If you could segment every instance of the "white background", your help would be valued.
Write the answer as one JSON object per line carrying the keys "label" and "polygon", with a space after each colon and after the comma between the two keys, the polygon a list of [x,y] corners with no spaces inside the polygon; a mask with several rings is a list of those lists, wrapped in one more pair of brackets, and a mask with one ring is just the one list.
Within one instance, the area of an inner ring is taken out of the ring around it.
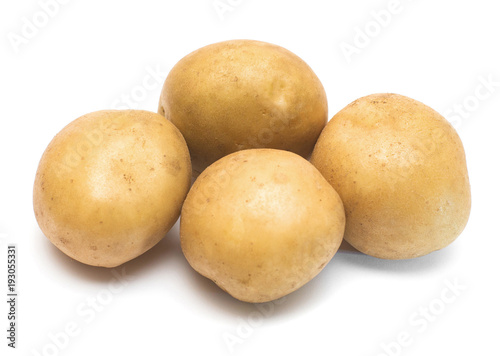
{"label": "white background", "polygon": [[[71,0],[43,11],[39,1],[2,1],[0,8],[1,39],[0,44],[0,225],[1,355],[28,355],[279,355],[499,355],[500,347],[498,342],[500,311],[498,282],[500,238],[498,230],[500,95],[500,23],[495,1],[403,0],[394,8],[389,0],[365,1],[307,1],[221,0],[232,8],[219,17],[212,0],[192,1]],[[217,41],[240,38],[256,39],[276,43],[298,54],[312,67],[325,86],[329,101],[330,117],[354,99],[375,92],[393,92],[409,96],[435,108],[455,124],[465,146],[472,189],[473,205],[468,227],[456,241],[446,249],[415,260],[385,261],[355,253],[339,252],[318,277],[277,304],[254,305],[236,301],[190,268],[180,251],[177,225],[153,250],[115,270],[128,276],[119,289],[110,270],[90,267],[71,260],[52,246],[39,230],[32,211],[32,187],[38,161],[53,136],[69,122],[91,111],[125,106],[156,111],[163,78],[178,60],[197,48]],[[19,251],[18,349],[13,351],[6,347],[6,243],[17,242]],[[356,53],[346,56],[341,47],[357,45]],[[77,336],[63,336],[66,326],[76,328]],[[391,18],[377,16],[384,26],[375,23],[377,15],[392,10]],[[149,73],[156,71],[161,79],[152,80]],[[125,95],[132,98],[128,104],[123,103]],[[363,40],[360,31],[370,36]]]}

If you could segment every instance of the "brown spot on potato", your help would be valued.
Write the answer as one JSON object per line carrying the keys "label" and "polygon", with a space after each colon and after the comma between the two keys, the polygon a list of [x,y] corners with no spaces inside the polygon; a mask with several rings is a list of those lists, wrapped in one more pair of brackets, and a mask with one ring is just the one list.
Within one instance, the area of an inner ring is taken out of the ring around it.
{"label": "brown spot on potato", "polygon": [[181,166],[179,160],[175,160],[170,162],[169,162],[168,166],[172,168],[175,172],[179,172],[181,170]]}
{"label": "brown spot on potato", "polygon": [[130,184],[136,181],[135,180],[130,174],[123,174],[123,176],[124,180],[125,180]]}

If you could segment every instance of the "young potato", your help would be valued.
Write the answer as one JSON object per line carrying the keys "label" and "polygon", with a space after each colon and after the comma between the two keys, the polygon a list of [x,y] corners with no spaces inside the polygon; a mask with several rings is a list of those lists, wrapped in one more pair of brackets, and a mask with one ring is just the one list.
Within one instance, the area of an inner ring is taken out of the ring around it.
{"label": "young potato", "polygon": [[464,150],[460,138],[450,124],[438,113],[420,102],[397,94],[374,94],[359,99],[350,104],[334,116],[324,129],[314,149],[311,161],[338,192],[345,206],[346,218],[345,240],[357,250],[376,257],[387,259],[407,259],[425,255],[446,246],[456,239],[467,223],[471,205],[471,195]]}
{"label": "young potato", "polygon": [[161,115],[145,111],[131,110],[94,112],[76,119],[55,136],[43,154],[35,178],[33,199],[35,216],[41,229],[51,242],[63,252],[74,259],[89,265],[108,267],[115,267],[140,255],[160,241],[179,217],[181,206],[190,186],[191,172],[189,153],[183,137],[175,127]]}
{"label": "young potato", "polygon": [[219,160],[207,168],[197,179],[188,194],[181,213],[180,233],[182,250],[190,265],[202,275],[212,280],[220,287],[239,300],[256,303],[270,301],[284,296],[299,288],[316,276],[325,266],[336,252],[342,240],[345,223],[344,209],[338,194],[309,162],[294,153],[271,149],[250,149],[231,154]]}
{"label": "young potato", "polygon": [[327,121],[328,112],[326,94],[321,82],[309,66],[295,54],[281,47],[263,42],[248,40],[232,40],[209,45],[197,50],[183,58],[171,70],[164,84],[159,104],[159,112],[176,125],[185,137],[191,154],[194,173],[197,175],[210,164],[230,153],[249,148],[272,148],[288,150],[308,158],[320,133]]}

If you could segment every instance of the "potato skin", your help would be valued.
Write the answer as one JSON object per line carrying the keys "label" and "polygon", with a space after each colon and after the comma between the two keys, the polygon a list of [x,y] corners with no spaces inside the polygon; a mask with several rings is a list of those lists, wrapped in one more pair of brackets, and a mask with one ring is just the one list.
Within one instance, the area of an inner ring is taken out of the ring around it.
{"label": "potato skin", "polygon": [[284,296],[299,288],[317,275],[335,254],[342,240],[345,223],[345,217],[342,203],[337,193],[310,163],[294,153],[271,149],[250,149],[231,154],[219,160],[207,168],[197,179],[188,194],[182,210],[180,229],[182,251],[192,267],[202,275],[212,280],[220,287],[239,300],[256,303],[270,301]]}
{"label": "potato skin", "polygon": [[293,53],[281,47],[264,42],[249,40],[233,40],[208,45],[193,52],[179,61],[170,72],[164,84],[159,105],[159,112],[176,125],[185,137],[191,154],[194,173],[198,174],[209,165],[225,155],[244,149],[255,148],[273,148],[291,151],[308,158],[321,131],[327,122],[328,108],[325,91],[319,79],[305,62]]}
{"label": "potato skin", "polygon": [[110,110],[94,112],[83,116],[70,123],[53,138],[41,158],[35,179],[33,196],[34,212],[40,228],[53,244],[70,257],[88,265],[108,267],[115,267],[140,255],[158,243],[178,219],[182,203],[190,186],[191,172],[189,153],[183,137],[173,125],[158,114],[140,110]]}
{"label": "potato skin", "polygon": [[345,206],[346,218],[345,240],[361,252],[384,259],[406,259],[421,256],[449,245],[463,230],[468,220],[471,204],[471,195],[464,150],[460,139],[453,127],[438,113],[424,104],[404,96],[393,94],[373,94],[354,101],[334,116],[324,129],[312,154],[311,161],[338,192]]}

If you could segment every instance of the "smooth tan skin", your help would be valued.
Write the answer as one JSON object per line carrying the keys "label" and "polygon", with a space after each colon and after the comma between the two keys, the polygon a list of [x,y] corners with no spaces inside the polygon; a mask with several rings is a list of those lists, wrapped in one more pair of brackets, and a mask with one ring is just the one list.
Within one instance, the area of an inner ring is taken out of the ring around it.
{"label": "smooth tan skin", "polygon": [[209,45],[197,50],[180,60],[170,72],[164,84],[159,105],[159,112],[176,125],[185,137],[191,154],[194,172],[196,176],[210,164],[230,153],[249,148],[272,148],[288,150],[308,158],[320,133],[327,121],[328,109],[325,91],[320,81],[309,66],[297,56],[284,48],[269,43],[247,40],[234,40]]}
{"label": "smooth tan skin", "polygon": [[220,287],[239,300],[256,303],[270,301],[284,296],[299,288],[316,276],[325,266],[336,252],[341,242],[345,224],[344,208],[338,194],[309,162],[294,153],[271,149],[252,149],[234,153],[221,159],[206,169],[195,182],[186,199],[181,214],[180,233],[182,250],[190,265],[202,275],[212,280]]}
{"label": "smooth tan skin", "polygon": [[346,220],[345,240],[357,250],[376,257],[387,259],[407,259],[422,256],[446,246],[456,239],[467,223],[471,206],[471,195],[464,151],[461,141],[455,130],[440,114],[418,101],[396,94],[374,94],[359,99],[350,104],[333,117],[322,133],[312,154],[311,161],[338,192],[345,206]]}
{"label": "smooth tan skin", "polygon": [[145,111],[131,110],[94,112],[76,119],[55,136],[48,146],[42,157],[36,174],[33,199],[35,216],[41,229],[53,244],[70,257],[88,265],[108,267],[115,267],[140,255],[151,248],[161,240],[179,217],[181,206],[190,186],[191,169],[188,149],[183,138],[177,129],[160,115]]}

